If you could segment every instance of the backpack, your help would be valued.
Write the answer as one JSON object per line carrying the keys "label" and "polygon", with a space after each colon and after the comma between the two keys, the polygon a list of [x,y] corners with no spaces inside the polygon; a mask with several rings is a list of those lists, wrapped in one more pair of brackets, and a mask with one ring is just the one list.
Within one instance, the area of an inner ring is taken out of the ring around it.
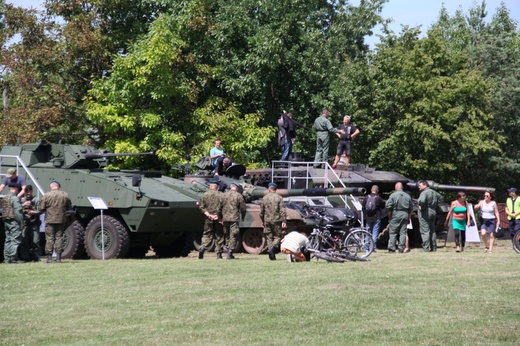
{"label": "backpack", "polygon": [[373,195],[368,195],[367,198],[365,206],[366,214],[368,216],[375,216],[377,211],[376,200],[377,196]]}
{"label": "backpack", "polygon": [[12,196],[11,194],[7,194],[2,200],[2,218],[5,220],[15,219],[14,209],[12,206],[11,201],[10,201]]}

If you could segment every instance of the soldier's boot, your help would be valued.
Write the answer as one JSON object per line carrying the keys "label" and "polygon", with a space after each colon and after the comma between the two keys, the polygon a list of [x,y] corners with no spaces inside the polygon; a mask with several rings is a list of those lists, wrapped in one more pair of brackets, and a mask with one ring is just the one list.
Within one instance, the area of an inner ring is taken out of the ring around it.
{"label": "soldier's boot", "polygon": [[61,263],[61,253],[60,253],[56,255],[56,261],[57,263]]}
{"label": "soldier's boot", "polygon": [[204,254],[205,250],[203,247],[200,247],[198,257],[198,259],[202,259],[204,258]]}
{"label": "soldier's boot", "polygon": [[217,254],[216,258],[218,259],[222,259],[222,252],[218,251],[220,252],[217,252]]}
{"label": "soldier's boot", "polygon": [[232,250],[228,250],[227,260],[228,258],[228,260],[235,259],[234,254],[233,256]]}
{"label": "soldier's boot", "polygon": [[272,260],[276,260],[276,257],[274,251],[274,247],[270,247],[268,250],[269,259]]}
{"label": "soldier's boot", "polygon": [[47,257],[46,263],[52,263],[52,254],[48,254]]}

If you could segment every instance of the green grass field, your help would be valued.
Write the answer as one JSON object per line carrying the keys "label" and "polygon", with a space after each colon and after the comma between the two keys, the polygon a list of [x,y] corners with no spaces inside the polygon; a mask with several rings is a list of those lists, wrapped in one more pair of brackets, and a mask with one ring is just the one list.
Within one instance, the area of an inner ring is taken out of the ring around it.
{"label": "green grass field", "polygon": [[307,263],[287,263],[284,255],[278,255],[278,261],[269,261],[266,255],[257,256],[238,254],[236,260],[216,260],[211,252],[203,260],[198,260],[195,252],[187,258],[177,259],[146,258],[141,260],[75,261],[67,260],[60,264],[35,263],[0,266],[0,344],[9,345],[276,345],[284,344],[319,345],[477,345],[520,345],[520,256],[512,250],[509,242],[504,240],[490,255],[474,245],[462,253],[456,253],[451,244],[435,253],[422,253],[416,248],[409,254],[390,255],[381,250],[371,256],[371,262],[328,263],[314,260]]}

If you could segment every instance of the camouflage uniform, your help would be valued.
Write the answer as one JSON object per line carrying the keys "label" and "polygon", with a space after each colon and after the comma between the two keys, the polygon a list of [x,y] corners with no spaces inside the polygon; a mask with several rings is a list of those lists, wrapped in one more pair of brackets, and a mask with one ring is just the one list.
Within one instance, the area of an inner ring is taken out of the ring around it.
{"label": "camouflage uniform", "polygon": [[[41,223],[40,219],[38,215],[29,216],[26,212],[29,210],[37,210],[40,202],[33,196],[29,199],[25,195],[21,200],[22,208],[24,212],[23,231],[23,245],[21,248],[21,256],[25,259],[35,261],[39,261],[40,249],[40,229]],[[31,202],[29,206],[23,206],[27,201]]]}
{"label": "camouflage uniform", "polygon": [[5,230],[4,259],[6,263],[13,263],[20,259],[18,256],[19,248],[22,241],[22,227],[23,217],[22,206],[16,194],[11,192],[11,193],[3,198],[7,200],[4,202],[9,204],[9,208],[4,208],[2,216],[4,224]]}
{"label": "camouflage uniform", "polygon": [[216,252],[221,252],[225,240],[222,226],[219,221],[222,217],[221,213],[221,208],[223,196],[223,193],[217,190],[209,190],[203,194],[200,201],[200,208],[203,214],[216,215],[220,218],[216,220],[212,220],[208,217],[205,217],[204,230],[202,238],[201,245],[204,249],[209,249],[212,240],[215,239],[216,243],[216,247],[215,248]]}
{"label": "camouflage uniform", "polygon": [[389,223],[389,235],[388,250],[392,252],[396,250],[396,243],[397,237],[399,234],[399,251],[402,252],[405,246],[406,234],[408,221],[413,208],[412,199],[408,194],[401,189],[394,192],[386,202],[386,207],[392,214]]}
{"label": "camouflage uniform", "polygon": [[435,223],[437,215],[436,210],[439,203],[442,199],[442,196],[437,192],[429,187],[426,187],[421,193],[418,200],[418,203],[420,207],[419,215],[420,229],[423,251],[427,252],[432,251],[436,251],[436,240]]}
{"label": "camouflage uniform", "polygon": [[339,133],[340,130],[332,126],[331,122],[327,118],[327,117],[321,114],[315,121],[313,126],[317,133],[317,138],[315,160],[314,159],[315,164],[314,167],[317,168],[321,166],[320,164],[316,164],[316,162],[325,162],[328,160],[328,156],[330,143],[330,137],[329,133]]}
{"label": "camouflage uniform", "polygon": [[239,221],[241,216],[242,220],[245,218],[246,208],[244,200],[241,194],[235,191],[231,190],[224,194],[222,202],[221,211],[224,229],[224,235],[226,239],[226,247],[230,250],[236,249],[237,242],[237,238],[239,234]]}
{"label": "camouflage uniform", "polygon": [[267,239],[268,248],[276,247],[280,245],[281,224],[286,222],[286,211],[283,198],[275,192],[271,192],[263,197],[260,209],[260,218],[264,224],[264,228],[263,232]]}
{"label": "camouflage uniform", "polygon": [[63,240],[64,224],[68,221],[67,218],[66,211],[71,209],[71,202],[66,192],[59,190],[51,190],[44,195],[38,207],[40,213],[45,213],[45,218],[46,228],[45,226],[46,244],[45,251],[47,255],[52,255],[53,249],[60,255],[63,251]]}

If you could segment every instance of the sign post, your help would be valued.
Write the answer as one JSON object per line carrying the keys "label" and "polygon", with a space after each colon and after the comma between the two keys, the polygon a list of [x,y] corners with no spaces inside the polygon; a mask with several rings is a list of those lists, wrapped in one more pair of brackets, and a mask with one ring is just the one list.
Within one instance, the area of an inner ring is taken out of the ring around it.
{"label": "sign post", "polygon": [[104,251],[105,253],[104,244],[104,236],[103,215],[103,210],[107,210],[109,208],[108,207],[105,202],[101,197],[88,197],[88,199],[94,209],[99,210],[100,210],[101,218],[101,233],[102,253],[102,260],[106,259],[105,258]]}

